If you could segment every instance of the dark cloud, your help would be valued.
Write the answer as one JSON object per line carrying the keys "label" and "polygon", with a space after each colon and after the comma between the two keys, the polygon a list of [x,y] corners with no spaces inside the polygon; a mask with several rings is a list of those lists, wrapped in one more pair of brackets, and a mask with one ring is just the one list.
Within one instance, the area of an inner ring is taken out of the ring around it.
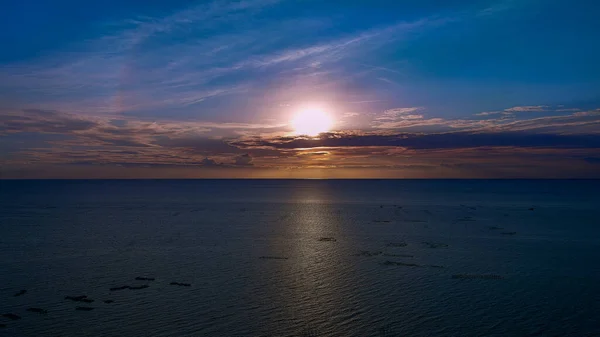
{"label": "dark cloud", "polygon": [[[92,133],[82,136],[87,140],[98,141],[100,145],[104,146],[127,147],[148,147],[149,145],[131,136],[127,136],[111,137],[101,133]],[[86,145],[84,142],[80,145]]]}
{"label": "dark cloud", "polygon": [[588,163],[593,164],[600,164],[600,157],[587,157],[582,159]]}
{"label": "dark cloud", "polygon": [[244,155],[237,156],[235,159],[234,165],[239,166],[251,166],[253,165],[252,160],[253,162],[253,158],[248,154],[242,154]]}
{"label": "dark cloud", "polygon": [[343,168],[355,168],[384,169],[388,169],[411,170],[434,170],[438,167],[434,165],[409,164],[397,164],[395,165],[381,165],[377,166],[371,165],[353,165],[355,166],[349,165],[343,166]]}
{"label": "dark cloud", "polygon": [[223,166],[223,164],[219,163],[218,163],[214,160],[207,157],[201,161],[202,166],[207,167],[216,167]]}
{"label": "dark cloud", "polygon": [[154,144],[164,147],[173,148],[183,148],[194,153],[207,155],[222,154],[232,154],[243,153],[244,151],[227,143],[227,141],[223,139],[216,139],[197,137],[189,137],[175,138],[161,137],[155,141]]}
{"label": "dark cloud", "polygon": [[98,124],[93,121],[80,118],[73,115],[65,114],[49,110],[41,110],[29,109],[18,113],[0,114],[0,132],[5,133],[35,132],[48,133],[58,133],[62,134],[92,129]]}
{"label": "dark cloud", "polygon": [[411,134],[407,133],[386,135],[376,134],[355,134],[335,133],[323,134],[318,138],[300,138],[282,137],[265,140],[257,139],[232,143],[234,145],[244,147],[268,147],[278,149],[315,148],[324,147],[402,147],[414,149],[442,149],[484,147],[502,147],[506,146],[521,147],[546,147],[569,148],[600,148],[600,135],[568,135],[546,134],[535,134],[519,132],[485,133],[454,132],[456,133],[424,134]]}
{"label": "dark cloud", "polygon": [[116,127],[124,127],[127,123],[127,121],[125,120],[114,119],[109,121],[110,124]]}

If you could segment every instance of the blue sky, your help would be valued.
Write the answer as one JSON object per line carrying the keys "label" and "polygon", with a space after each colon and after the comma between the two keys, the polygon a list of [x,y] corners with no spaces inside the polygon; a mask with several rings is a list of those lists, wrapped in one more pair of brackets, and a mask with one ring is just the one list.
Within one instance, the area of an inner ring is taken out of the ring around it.
{"label": "blue sky", "polygon": [[[62,1],[8,1],[0,12],[0,72],[0,174],[4,177],[469,177],[597,177],[600,130],[600,21],[600,4],[595,1],[536,0],[356,1],[269,0],[223,1],[106,1],[93,3]],[[330,131],[308,141],[294,134],[289,123],[299,106],[317,103],[336,121]]]}

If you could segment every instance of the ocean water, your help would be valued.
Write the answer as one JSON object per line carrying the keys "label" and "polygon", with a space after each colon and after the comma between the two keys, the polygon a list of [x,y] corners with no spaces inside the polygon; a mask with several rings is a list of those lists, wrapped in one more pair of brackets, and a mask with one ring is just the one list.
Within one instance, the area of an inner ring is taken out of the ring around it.
{"label": "ocean water", "polygon": [[[0,314],[12,313],[22,318],[15,320],[0,315],[0,336],[468,336],[600,336],[600,181],[370,180],[139,180],[131,181],[0,181]],[[95,301],[89,304],[65,300],[65,296],[84,296]],[[142,289],[109,290],[123,285],[149,287]],[[30,306],[47,310],[46,314],[27,311]],[[91,311],[75,310],[77,306],[92,307]],[[190,287],[174,285],[170,282],[190,283]],[[134,279],[149,276],[154,281]],[[13,296],[22,289],[26,294]]]}

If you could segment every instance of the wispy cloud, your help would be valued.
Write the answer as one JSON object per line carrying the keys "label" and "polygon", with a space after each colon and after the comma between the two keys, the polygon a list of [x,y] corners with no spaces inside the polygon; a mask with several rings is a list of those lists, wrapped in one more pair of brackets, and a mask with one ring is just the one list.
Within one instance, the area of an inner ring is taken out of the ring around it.
{"label": "wispy cloud", "polygon": [[346,103],[353,104],[366,104],[371,103],[382,102],[385,100],[363,100],[359,101],[350,101]]}
{"label": "wispy cloud", "polygon": [[542,105],[539,105],[535,106],[518,106],[506,109],[503,111],[510,112],[538,112],[547,111],[549,107],[550,106]]}
{"label": "wispy cloud", "polygon": [[[253,17],[262,10],[278,4],[279,1],[259,0],[238,2],[216,1],[187,9],[163,18],[142,17],[106,26],[114,33],[90,39],[75,49],[62,51],[36,60],[0,66],[0,91],[16,97],[24,97],[19,108],[55,109],[68,112],[93,114],[156,110],[194,105],[212,98],[246,92],[262,80],[255,72],[260,69],[267,77],[285,73],[290,68],[305,69],[289,76],[304,76],[315,71],[315,65],[330,65],[376,47],[404,37],[420,29],[443,23],[442,19],[423,19],[410,22],[401,22],[348,35],[309,38],[319,27],[319,22],[313,18],[299,19],[251,21]],[[293,33],[306,35],[304,39],[289,40],[282,44],[282,38]],[[225,26],[235,29],[217,30]],[[286,69],[279,68],[285,63]],[[34,103],[29,97],[35,96]]]}
{"label": "wispy cloud", "polygon": [[398,118],[402,118],[409,114],[420,111],[421,111],[425,109],[422,107],[409,107],[405,108],[397,108],[385,110],[382,115],[376,118],[376,120],[394,120]]}
{"label": "wispy cloud", "polygon": [[360,115],[360,113],[356,112],[345,112],[342,116],[342,118],[350,118],[355,117]]}
{"label": "wispy cloud", "polygon": [[490,111],[482,112],[474,114],[476,116],[482,116],[505,115],[511,115],[519,113],[536,112],[548,112],[552,111],[561,112],[567,112],[576,111],[580,110],[571,108],[570,109],[560,108],[553,108],[547,105],[535,105],[533,106],[516,106],[502,110],[498,111]]}
{"label": "wispy cloud", "polygon": [[[600,109],[595,109],[593,110],[574,112],[573,116],[581,117],[586,116],[595,116],[600,115]],[[579,110],[581,109],[577,109],[575,110]],[[573,110],[568,110],[571,111]]]}
{"label": "wispy cloud", "polygon": [[491,116],[501,114],[511,114],[504,111],[488,111],[484,112],[476,113],[475,116]]}
{"label": "wispy cloud", "polygon": [[373,119],[371,125],[373,128],[386,129],[392,129],[417,126],[433,125],[443,120],[437,118],[425,120],[423,114],[419,114],[415,113],[426,109],[423,107],[406,107],[404,108],[395,108],[386,110]]}
{"label": "wispy cloud", "polygon": [[[482,17],[496,15],[500,13],[508,11],[514,8],[518,5],[517,1],[513,0],[501,0],[503,1],[498,1],[487,7],[479,11],[476,15]],[[526,0],[521,0],[521,2],[528,1]]]}

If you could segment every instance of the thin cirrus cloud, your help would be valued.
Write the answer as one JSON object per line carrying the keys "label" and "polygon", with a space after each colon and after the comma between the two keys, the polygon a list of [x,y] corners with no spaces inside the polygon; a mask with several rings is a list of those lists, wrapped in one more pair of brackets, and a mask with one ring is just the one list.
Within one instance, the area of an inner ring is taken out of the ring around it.
{"label": "thin cirrus cloud", "polygon": [[[533,112],[544,112],[551,111],[550,106],[544,105],[539,105],[535,106],[517,106],[509,108],[499,111],[495,111],[481,112],[474,115],[479,116],[488,116],[501,114],[506,115],[511,115],[516,113]],[[563,112],[573,111],[577,111],[578,109],[572,110],[574,109],[556,109],[556,111]]]}
{"label": "thin cirrus cloud", "polygon": [[[304,36],[309,36],[326,24],[315,19],[266,20],[255,26],[246,24],[256,13],[278,4],[280,1],[247,1],[243,2],[215,2],[187,9],[161,19],[141,18],[107,26],[116,32],[84,42],[73,51],[60,51],[54,55],[48,55],[32,63],[28,61],[0,66],[0,89],[22,99],[21,106],[40,109],[51,109],[83,114],[122,113],[191,106],[215,97],[246,93],[265,78],[271,78],[291,68],[315,70],[307,65],[329,66],[335,68],[335,64],[359,51],[364,52],[367,45],[373,48],[378,44],[389,43],[417,30],[444,23],[444,19],[421,19],[410,22],[401,22],[352,34],[336,35],[319,40],[305,38],[281,47],[283,36],[303,31]],[[300,72],[291,76],[305,76]],[[233,31],[222,27],[234,27]],[[37,97],[31,104],[31,96]],[[261,76],[256,75],[257,71],[263,72]]]}

